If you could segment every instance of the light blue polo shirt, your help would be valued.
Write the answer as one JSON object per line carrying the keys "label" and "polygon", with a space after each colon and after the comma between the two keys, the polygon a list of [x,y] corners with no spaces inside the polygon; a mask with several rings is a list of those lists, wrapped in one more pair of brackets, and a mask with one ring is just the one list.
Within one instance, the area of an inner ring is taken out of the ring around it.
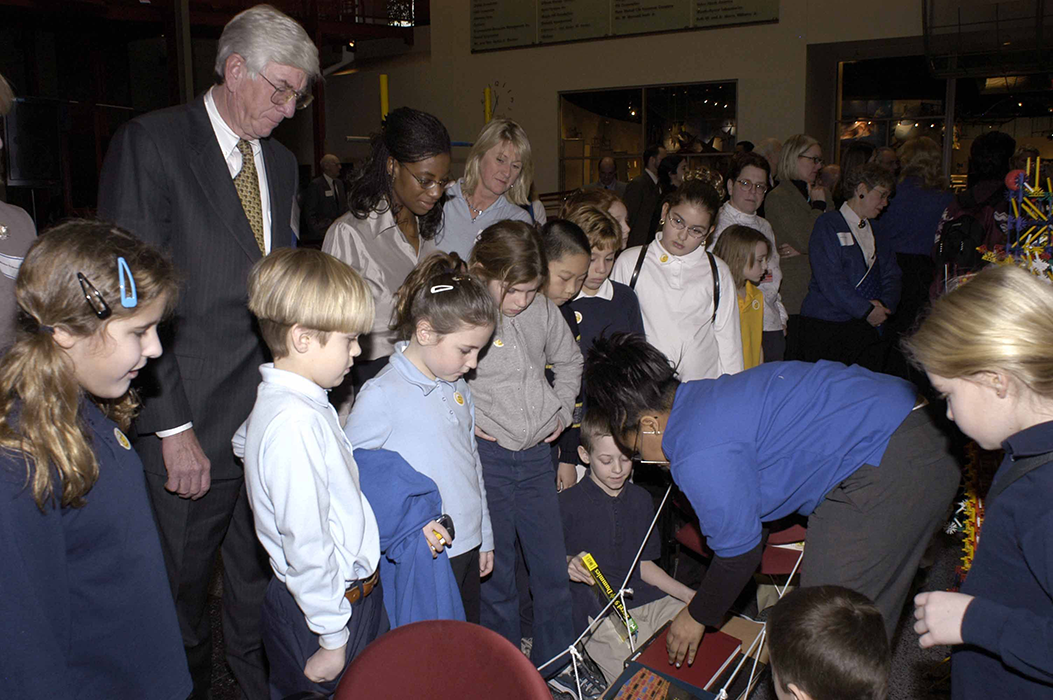
{"label": "light blue polo shirt", "polygon": [[449,198],[443,206],[443,229],[435,242],[439,250],[446,252],[456,252],[463,260],[467,261],[472,248],[481,232],[490,225],[505,220],[515,220],[532,223],[531,215],[521,207],[508,200],[503,194],[473,220],[461,188],[464,179],[451,183],[446,191]]}
{"label": "light blue polo shirt", "polygon": [[386,449],[397,452],[415,469],[435,481],[442,498],[444,512],[453,517],[456,533],[448,556],[454,557],[481,545],[481,551],[492,551],[494,545],[481,468],[474,435],[475,413],[470,391],[463,377],[452,383],[440,379],[430,380],[403,354],[409,342],[397,342],[388,363],[374,379],[367,381],[356,399],[344,430],[355,449]]}

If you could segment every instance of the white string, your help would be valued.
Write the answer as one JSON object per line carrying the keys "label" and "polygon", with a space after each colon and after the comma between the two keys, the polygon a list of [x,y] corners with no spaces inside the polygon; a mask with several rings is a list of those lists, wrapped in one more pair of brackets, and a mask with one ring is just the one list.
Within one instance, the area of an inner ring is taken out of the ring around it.
{"label": "white string", "polygon": [[578,638],[565,650],[561,652],[538,667],[538,671],[540,672],[565,654],[571,654],[572,660],[577,652],[576,645],[592,632],[598,623],[602,621],[604,616],[620,596],[624,607],[624,594],[628,581],[636,567],[648,540],[667,500],[673,484],[670,483],[641,544],[630,568],[618,591],[617,595],[608,602],[601,611],[590,623]]}
{"label": "white string", "polygon": [[[718,700],[728,700],[727,688],[733,683],[746,660],[754,651],[759,641],[761,649],[766,636],[767,626],[764,622],[761,630],[718,694]],[[775,584],[776,591],[779,599],[783,598],[803,558],[803,550],[799,555],[787,579],[786,583],[781,589]],[[752,666],[745,693],[747,699],[752,690],[756,675],[756,668],[761,654],[759,649]]]}

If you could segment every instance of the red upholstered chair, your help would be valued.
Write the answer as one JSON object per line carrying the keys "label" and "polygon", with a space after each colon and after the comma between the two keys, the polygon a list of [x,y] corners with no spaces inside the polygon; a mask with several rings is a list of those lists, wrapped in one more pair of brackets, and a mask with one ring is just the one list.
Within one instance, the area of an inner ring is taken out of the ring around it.
{"label": "red upholstered chair", "polygon": [[385,699],[444,700],[451,698],[462,700],[489,700],[496,697],[505,700],[551,700],[551,695],[544,680],[530,661],[521,651],[499,635],[481,626],[459,621],[436,620],[413,623],[394,629],[375,640],[348,667],[334,696],[335,700]]}

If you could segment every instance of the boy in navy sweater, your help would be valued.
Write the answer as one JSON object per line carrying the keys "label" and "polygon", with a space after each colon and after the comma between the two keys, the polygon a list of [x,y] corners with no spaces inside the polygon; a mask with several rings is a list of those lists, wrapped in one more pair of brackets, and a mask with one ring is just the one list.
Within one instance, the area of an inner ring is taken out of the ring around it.
{"label": "boy in navy sweater", "polygon": [[[584,554],[591,554],[613,589],[622,584],[654,516],[654,510],[650,495],[642,488],[629,481],[633,462],[617,446],[602,415],[593,410],[587,412],[581,424],[579,456],[589,467],[587,475],[577,486],[559,494],[574,611],[575,630],[583,630],[603,608],[593,586],[593,579],[583,563]],[[626,599],[626,607],[639,628],[637,641],[641,643],[677,614],[692,597],[693,590],[672,578],[653,561],[661,555],[658,534],[651,534],[638,565],[633,569],[627,586],[635,592]],[[613,621],[608,616],[586,640],[586,649],[602,670],[608,685],[621,673],[624,660],[632,651],[622,639]]]}
{"label": "boy in navy sweater", "polygon": [[621,233],[619,225],[613,217],[601,208],[589,205],[585,205],[567,213],[567,218],[582,228],[589,240],[591,248],[591,257],[586,279],[579,294],[566,305],[572,310],[580,332],[579,344],[582,354],[586,357],[595,339],[602,334],[610,335],[616,332],[645,333],[638,300],[634,291],[627,286],[609,279],[615,258],[621,247]]}

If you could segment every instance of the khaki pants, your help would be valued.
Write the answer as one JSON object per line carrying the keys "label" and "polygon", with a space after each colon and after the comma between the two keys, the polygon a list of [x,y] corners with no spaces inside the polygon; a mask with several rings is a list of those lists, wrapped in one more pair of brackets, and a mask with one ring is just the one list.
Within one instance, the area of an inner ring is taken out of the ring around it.
{"label": "khaki pants", "polygon": [[[586,651],[602,670],[609,686],[624,671],[624,661],[632,652],[628,641],[623,641],[609,616],[618,614],[612,609],[586,641]],[[637,645],[642,645],[663,625],[674,617],[685,607],[684,603],[670,596],[665,597],[638,607],[629,609],[629,613],[637,623],[639,630],[636,641]]]}

